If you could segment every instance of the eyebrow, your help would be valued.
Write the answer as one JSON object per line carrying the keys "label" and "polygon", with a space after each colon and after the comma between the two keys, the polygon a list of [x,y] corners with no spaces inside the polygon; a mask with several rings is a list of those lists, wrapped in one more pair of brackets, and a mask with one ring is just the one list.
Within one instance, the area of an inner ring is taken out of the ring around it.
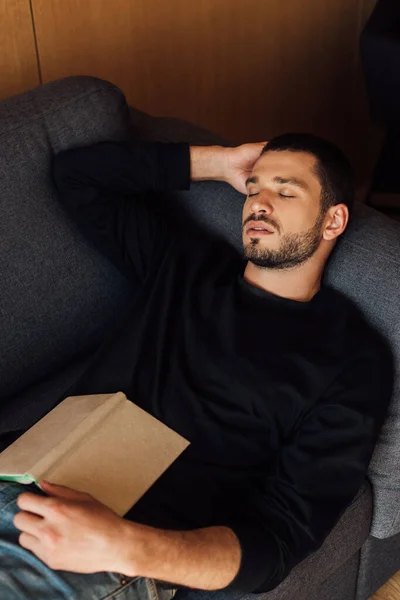
{"label": "eyebrow", "polygon": [[250,177],[246,180],[245,184],[246,188],[250,183],[257,183],[258,181],[258,177],[254,176]]}
{"label": "eyebrow", "polygon": [[[288,184],[296,186],[304,190],[308,190],[309,188],[307,184],[303,181],[294,177],[284,178],[277,176],[273,178],[273,182],[280,184]],[[251,183],[258,183],[258,177],[252,176],[247,179],[245,183],[246,187]]]}

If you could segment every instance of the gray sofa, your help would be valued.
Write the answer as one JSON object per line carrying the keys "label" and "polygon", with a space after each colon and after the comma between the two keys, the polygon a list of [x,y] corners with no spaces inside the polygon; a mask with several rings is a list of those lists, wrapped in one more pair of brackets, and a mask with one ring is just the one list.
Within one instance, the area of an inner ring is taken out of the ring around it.
{"label": "gray sofa", "polygon": [[[157,119],[128,108],[122,93],[110,83],[88,77],[73,77],[51,83],[0,103],[0,263],[1,283],[0,306],[0,443],[5,447],[22,430],[26,429],[52,408],[89,363],[91,356],[120,314],[129,304],[133,292],[128,282],[101,256],[89,246],[64,213],[57,200],[49,169],[52,154],[69,147],[110,139],[122,139],[132,136],[142,139],[186,141],[197,144],[218,143],[223,141],[209,132],[174,119]],[[264,600],[366,600],[400,568],[400,376],[398,371],[391,409],[371,464],[368,479],[320,550],[296,567],[287,579],[273,591],[259,596]],[[359,205],[351,226],[340,243],[326,274],[327,281],[354,299],[390,342],[398,365],[400,357],[400,225],[367,207]],[[169,194],[168,209],[224,237],[240,250],[240,222],[243,197],[224,183],[204,182],[193,185],[191,191]],[[181,590],[177,600],[214,594]]]}

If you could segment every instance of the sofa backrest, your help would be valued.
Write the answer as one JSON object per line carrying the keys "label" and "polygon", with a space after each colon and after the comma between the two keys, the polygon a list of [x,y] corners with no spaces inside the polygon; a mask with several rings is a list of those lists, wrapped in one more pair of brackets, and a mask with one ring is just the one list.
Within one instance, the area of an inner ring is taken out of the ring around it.
{"label": "sofa backrest", "polygon": [[[72,383],[74,372],[61,376],[60,385],[47,388],[40,383],[75,362],[79,371],[79,360],[97,347],[131,293],[129,284],[111,265],[89,246],[70,221],[58,202],[50,173],[51,155],[72,146],[84,145],[107,139],[122,139],[127,136],[129,113],[124,97],[120,91],[109,83],[90,77],[74,77],[54,82],[0,102],[0,264],[1,282],[0,305],[0,433],[10,428],[21,428],[32,419],[40,418],[56,401],[56,396]],[[40,395],[44,404],[33,409]],[[35,393],[27,393],[35,386],[39,386]],[[26,412],[27,403],[31,403],[30,412]]]}
{"label": "sofa backrest", "polygon": [[372,324],[380,331],[390,344],[394,357],[396,370],[393,397],[387,418],[369,468],[369,476],[373,485],[374,501],[374,508],[371,532],[375,537],[382,538],[389,537],[400,531],[400,223],[393,220],[363,205],[359,205],[350,228],[344,237],[327,271],[327,281],[357,303]]}

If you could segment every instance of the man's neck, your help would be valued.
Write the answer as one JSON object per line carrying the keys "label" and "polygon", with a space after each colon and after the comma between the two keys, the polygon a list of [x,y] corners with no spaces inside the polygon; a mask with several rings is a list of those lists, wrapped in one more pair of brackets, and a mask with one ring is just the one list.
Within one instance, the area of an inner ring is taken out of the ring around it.
{"label": "man's neck", "polygon": [[255,286],[275,295],[300,302],[309,302],[320,289],[322,274],[322,269],[311,259],[310,261],[292,269],[283,270],[275,269],[264,269],[256,266],[252,263],[248,262],[245,269],[243,277],[246,281]]}

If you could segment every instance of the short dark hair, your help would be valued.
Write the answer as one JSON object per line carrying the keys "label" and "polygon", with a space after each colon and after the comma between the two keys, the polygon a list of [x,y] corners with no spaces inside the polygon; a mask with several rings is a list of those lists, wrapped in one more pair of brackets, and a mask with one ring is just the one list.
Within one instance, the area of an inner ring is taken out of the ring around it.
{"label": "short dark hair", "polygon": [[344,153],[334,144],[329,141],[314,135],[306,133],[287,133],[275,137],[269,141],[263,149],[261,154],[272,151],[305,152],[314,156],[317,161],[315,172],[321,184],[321,210],[324,214],[331,206],[342,203],[346,205],[351,213],[354,203],[355,194],[353,172],[350,163]]}

